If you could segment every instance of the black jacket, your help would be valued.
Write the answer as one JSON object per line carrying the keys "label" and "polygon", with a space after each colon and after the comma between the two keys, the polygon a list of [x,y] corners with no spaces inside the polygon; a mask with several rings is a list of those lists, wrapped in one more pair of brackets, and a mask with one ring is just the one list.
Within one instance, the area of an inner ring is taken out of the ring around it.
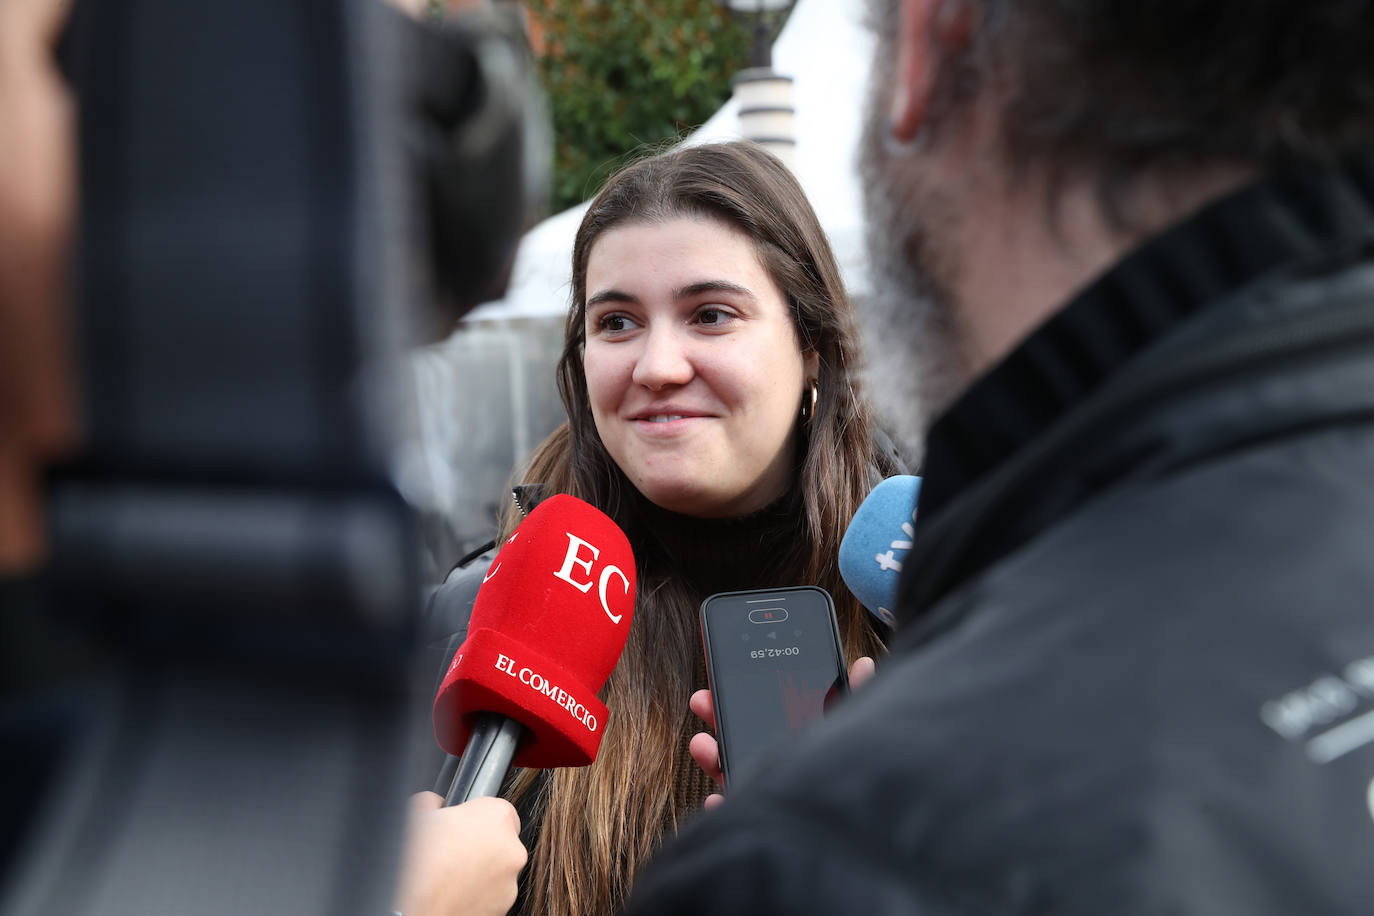
{"label": "black jacket", "polygon": [[899,637],[874,682],[803,738],[802,745],[685,832],[637,883],[632,913],[1021,914],[1366,914],[1374,912],[1374,158],[1339,171],[1294,174],[1236,193],[1139,249],[1062,310],[956,403],[931,431],[916,543],[904,566]]}

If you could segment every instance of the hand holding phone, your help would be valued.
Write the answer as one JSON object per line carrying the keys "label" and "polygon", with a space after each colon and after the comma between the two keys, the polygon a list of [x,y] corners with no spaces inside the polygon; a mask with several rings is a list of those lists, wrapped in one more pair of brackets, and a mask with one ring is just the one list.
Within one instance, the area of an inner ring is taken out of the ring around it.
{"label": "hand holding phone", "polygon": [[832,601],[825,591],[814,586],[726,593],[711,596],[702,604],[701,617],[710,692],[707,711],[695,696],[692,705],[699,716],[706,712],[714,721],[717,739],[714,749],[708,745],[709,739],[694,738],[692,754],[712,776],[717,759],[726,787],[752,767],[768,748],[820,716],[832,701],[849,691]]}
{"label": "hand holding phone", "polygon": [[[720,765],[719,746],[714,735],[706,732],[699,732],[692,737],[689,743],[689,752],[694,760],[717,786],[723,786],[723,775]],[[861,656],[852,663],[848,672],[850,692],[859,691],[876,673],[876,662],[871,656]],[[706,725],[714,728],[714,706],[710,689],[701,689],[693,693],[689,701],[689,708]],[[704,807],[709,810],[723,801],[725,797],[717,792],[706,797]]]}

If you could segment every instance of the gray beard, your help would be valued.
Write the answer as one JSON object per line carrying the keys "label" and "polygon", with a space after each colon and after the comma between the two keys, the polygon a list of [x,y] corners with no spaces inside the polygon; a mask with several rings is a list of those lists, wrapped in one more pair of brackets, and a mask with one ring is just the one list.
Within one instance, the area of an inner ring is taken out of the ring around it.
{"label": "gray beard", "polygon": [[862,334],[868,357],[867,388],[872,394],[876,416],[909,460],[919,462],[928,428],[968,384],[972,376],[952,290],[959,263],[950,246],[961,214],[946,194],[921,182],[919,153],[895,148],[881,138],[887,129],[886,118],[868,118],[870,126],[861,145],[860,169],[866,208],[866,240],[870,262],[871,292],[859,305]]}

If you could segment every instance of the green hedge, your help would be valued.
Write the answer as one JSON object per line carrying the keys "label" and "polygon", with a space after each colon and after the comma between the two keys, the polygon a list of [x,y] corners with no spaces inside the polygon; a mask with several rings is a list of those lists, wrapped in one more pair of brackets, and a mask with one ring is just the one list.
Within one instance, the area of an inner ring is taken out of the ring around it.
{"label": "green hedge", "polygon": [[555,213],[591,197],[628,154],[646,145],[658,145],[702,123],[730,97],[732,75],[747,64],[750,44],[747,32],[716,0],[527,0],[532,13],[544,30],[545,48],[538,65],[549,103],[556,139],[552,209]]}

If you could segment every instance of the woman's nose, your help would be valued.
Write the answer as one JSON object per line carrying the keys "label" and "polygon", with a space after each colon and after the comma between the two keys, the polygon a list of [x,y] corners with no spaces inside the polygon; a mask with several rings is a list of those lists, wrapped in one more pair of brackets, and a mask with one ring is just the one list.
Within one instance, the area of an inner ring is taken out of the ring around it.
{"label": "woman's nose", "polygon": [[632,376],[635,383],[654,390],[673,385],[682,385],[690,381],[694,373],[690,356],[683,342],[671,328],[651,328],[644,338],[644,345],[638,357]]}

